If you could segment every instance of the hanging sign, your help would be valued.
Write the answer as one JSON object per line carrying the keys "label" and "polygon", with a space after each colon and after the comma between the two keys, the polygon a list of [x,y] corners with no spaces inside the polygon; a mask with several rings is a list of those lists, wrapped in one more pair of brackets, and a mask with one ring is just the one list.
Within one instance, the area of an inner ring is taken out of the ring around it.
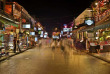
{"label": "hanging sign", "polygon": [[85,20],[85,24],[86,24],[90,26],[95,23],[94,22],[93,20]]}

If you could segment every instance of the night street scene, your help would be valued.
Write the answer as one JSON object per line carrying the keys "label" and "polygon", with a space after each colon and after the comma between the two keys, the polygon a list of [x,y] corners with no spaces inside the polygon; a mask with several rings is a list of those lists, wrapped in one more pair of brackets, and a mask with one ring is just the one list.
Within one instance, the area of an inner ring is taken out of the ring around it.
{"label": "night street scene", "polygon": [[0,0],[0,74],[110,74],[110,0]]}

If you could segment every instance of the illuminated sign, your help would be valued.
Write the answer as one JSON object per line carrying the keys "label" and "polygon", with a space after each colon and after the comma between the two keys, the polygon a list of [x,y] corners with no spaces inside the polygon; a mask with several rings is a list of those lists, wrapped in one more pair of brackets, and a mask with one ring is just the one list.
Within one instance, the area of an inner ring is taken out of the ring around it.
{"label": "illuminated sign", "polygon": [[24,23],[23,28],[30,28],[31,27],[30,24],[25,24]]}
{"label": "illuminated sign", "polygon": [[5,12],[11,15],[12,13],[12,5],[5,5]]}
{"label": "illuminated sign", "polygon": [[29,32],[31,33],[29,34],[34,36],[35,34],[35,32]]}
{"label": "illuminated sign", "polygon": [[63,32],[69,32],[70,30],[70,28],[63,28]]}
{"label": "illuminated sign", "polygon": [[89,25],[89,26],[95,23],[94,22],[93,20],[85,20],[85,24]]}

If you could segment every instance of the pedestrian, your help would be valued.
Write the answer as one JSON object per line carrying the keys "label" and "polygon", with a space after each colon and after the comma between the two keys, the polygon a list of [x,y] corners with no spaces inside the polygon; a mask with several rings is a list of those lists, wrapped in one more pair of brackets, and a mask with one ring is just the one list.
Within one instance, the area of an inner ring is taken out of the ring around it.
{"label": "pedestrian", "polygon": [[65,49],[65,48],[62,44],[61,46],[61,49],[64,53]]}
{"label": "pedestrian", "polygon": [[90,44],[88,40],[86,40],[86,51],[89,52],[90,46]]}
{"label": "pedestrian", "polygon": [[60,47],[60,41],[58,41],[57,46],[58,47]]}
{"label": "pedestrian", "polygon": [[16,53],[16,38],[15,36],[13,41],[14,45],[14,48],[13,52]]}
{"label": "pedestrian", "polygon": [[100,53],[100,45],[98,41],[97,42],[96,46],[97,45],[96,47],[97,53]]}
{"label": "pedestrian", "polygon": [[53,41],[51,45],[53,51],[54,49],[55,51],[55,41]]}
{"label": "pedestrian", "polygon": [[64,52],[65,51],[64,42],[65,41],[61,40],[61,50]]}
{"label": "pedestrian", "polygon": [[41,38],[39,41],[39,50],[41,48],[42,44]]}
{"label": "pedestrian", "polygon": [[49,48],[51,45],[51,39],[49,37]]}
{"label": "pedestrian", "polygon": [[9,49],[7,41],[4,41],[4,42],[5,54],[7,56],[9,56]]}
{"label": "pedestrian", "polygon": [[20,53],[21,52],[20,45],[19,38],[17,41],[17,51],[18,49]]}

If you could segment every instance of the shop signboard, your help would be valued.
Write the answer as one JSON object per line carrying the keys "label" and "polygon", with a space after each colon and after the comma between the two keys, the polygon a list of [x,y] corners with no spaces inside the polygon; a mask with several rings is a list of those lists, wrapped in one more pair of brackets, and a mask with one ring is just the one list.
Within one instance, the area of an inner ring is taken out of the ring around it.
{"label": "shop signboard", "polygon": [[11,15],[12,13],[12,5],[5,5],[5,12]]}
{"label": "shop signboard", "polygon": [[28,28],[26,29],[31,28],[31,25],[29,24],[23,24],[23,28]]}
{"label": "shop signboard", "polygon": [[30,35],[35,36],[35,32],[30,32]]}
{"label": "shop signboard", "polygon": [[63,28],[63,32],[69,32],[70,30],[70,28]]}
{"label": "shop signboard", "polygon": [[90,26],[94,24],[94,21],[89,19],[90,20],[85,20],[85,25],[86,23],[89,27]]}

